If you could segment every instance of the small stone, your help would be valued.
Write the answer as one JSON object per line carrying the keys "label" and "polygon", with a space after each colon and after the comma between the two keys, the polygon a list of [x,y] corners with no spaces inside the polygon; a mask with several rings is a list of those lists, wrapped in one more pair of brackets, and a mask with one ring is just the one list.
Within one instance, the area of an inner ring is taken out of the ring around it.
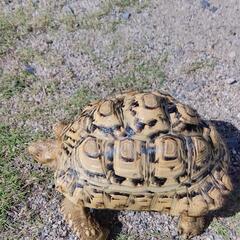
{"label": "small stone", "polygon": [[214,235],[214,240],[222,240],[222,238],[216,235]]}
{"label": "small stone", "polygon": [[209,8],[210,11],[214,13],[218,10],[218,8],[214,6],[210,7],[212,8]]}
{"label": "small stone", "polygon": [[234,51],[232,51],[227,55],[231,58],[235,58],[236,56],[236,52]]}
{"label": "small stone", "polygon": [[46,187],[49,189],[53,189],[54,187],[54,185],[52,184],[50,184]]}
{"label": "small stone", "polygon": [[201,5],[203,9],[209,8],[210,6],[210,2],[209,4],[208,0],[201,0]]}
{"label": "small stone", "polygon": [[235,149],[233,149],[232,152],[235,156],[237,153]]}
{"label": "small stone", "polygon": [[197,84],[193,83],[189,83],[186,87],[187,90],[191,92],[199,88],[199,86]]}
{"label": "small stone", "polygon": [[52,227],[54,229],[58,228],[58,225],[57,224],[53,224]]}
{"label": "small stone", "polygon": [[215,6],[211,6],[211,5],[208,0],[201,0],[201,5],[203,9],[207,9],[213,13],[214,13],[219,9]]}
{"label": "small stone", "polygon": [[240,113],[238,113],[237,117],[240,119]]}
{"label": "small stone", "polygon": [[208,236],[210,237],[206,237],[205,240],[213,240],[214,239],[213,236]]}
{"label": "small stone", "polygon": [[226,82],[231,85],[236,83],[237,82],[236,79],[232,78],[228,78],[227,80],[226,78]]}
{"label": "small stone", "polygon": [[36,69],[33,67],[27,64],[26,66],[25,64],[25,71],[31,74],[35,74],[36,73]]}
{"label": "small stone", "polygon": [[121,16],[122,19],[127,20],[130,18],[131,14],[132,13],[130,13],[126,11],[122,13]]}
{"label": "small stone", "polygon": [[67,235],[67,231],[65,230],[61,230],[60,235],[62,237],[66,237]]}
{"label": "small stone", "polygon": [[217,119],[219,116],[219,112],[215,111],[212,111],[211,116],[213,119]]}
{"label": "small stone", "polygon": [[47,42],[45,43],[49,44],[53,44],[53,40],[49,39],[45,41]]}

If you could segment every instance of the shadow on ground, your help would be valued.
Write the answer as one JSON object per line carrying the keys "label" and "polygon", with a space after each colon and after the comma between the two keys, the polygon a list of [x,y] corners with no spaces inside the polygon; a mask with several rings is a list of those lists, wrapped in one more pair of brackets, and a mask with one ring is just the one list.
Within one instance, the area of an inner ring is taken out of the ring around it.
{"label": "shadow on ground", "polygon": [[[222,121],[211,121],[216,127],[219,132],[224,139],[228,147],[230,153],[231,161],[230,160],[229,174],[233,183],[234,188],[233,192],[229,195],[224,208],[221,209],[208,215],[207,226],[211,223],[214,217],[227,217],[234,216],[238,212],[240,212],[240,152],[240,132],[235,126],[230,123]],[[106,210],[94,210],[93,214],[94,214],[100,223],[107,228],[110,229],[110,234],[109,239],[116,239],[118,234],[121,232],[122,225],[118,218],[118,211]]]}
{"label": "shadow on ground", "polygon": [[108,238],[110,240],[116,239],[117,237],[120,233],[122,228],[122,224],[121,223],[118,219],[118,215],[119,211],[109,210],[105,209],[107,210],[94,210],[93,214],[101,225],[106,228],[109,229],[110,229],[110,234]]}
{"label": "shadow on ground", "polygon": [[212,121],[212,122],[216,127],[217,129],[224,139],[228,147],[230,154],[230,160],[231,158],[229,169],[229,174],[231,178],[233,185],[233,190],[231,194],[230,194],[224,207],[218,211],[217,211],[213,214],[214,216],[223,217],[227,217],[234,216],[236,213],[240,212],[240,130],[238,130],[235,126],[230,123],[222,121]]}

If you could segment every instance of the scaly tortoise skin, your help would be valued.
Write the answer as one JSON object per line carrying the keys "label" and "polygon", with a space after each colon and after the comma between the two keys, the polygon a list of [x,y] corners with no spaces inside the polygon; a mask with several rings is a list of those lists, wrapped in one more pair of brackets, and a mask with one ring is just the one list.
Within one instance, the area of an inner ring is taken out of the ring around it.
{"label": "scaly tortoise skin", "polygon": [[173,216],[180,216],[179,232],[187,237],[191,237],[202,232],[204,228],[204,217],[208,212],[222,207],[226,196],[232,189],[232,185],[228,173],[229,154],[225,144],[214,127],[208,122],[201,119],[195,110],[179,102],[167,93],[161,92],[140,92],[134,91],[90,103],[72,123],[68,124],[58,123],[54,128],[56,140],[39,141],[29,146],[29,151],[36,160],[51,167],[55,170],[55,179],[56,189],[65,196],[62,208],[65,218],[79,237],[84,240],[107,240],[108,230],[104,229],[93,219],[85,208],[102,208],[124,210],[148,210],[168,213]]}

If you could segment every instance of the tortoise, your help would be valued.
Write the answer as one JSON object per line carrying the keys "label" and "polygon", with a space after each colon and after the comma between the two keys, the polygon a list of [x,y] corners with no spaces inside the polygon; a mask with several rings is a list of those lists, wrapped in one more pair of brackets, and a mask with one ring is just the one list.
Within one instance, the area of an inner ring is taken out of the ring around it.
{"label": "tortoise", "polygon": [[28,149],[30,154],[39,162],[55,170],[55,188],[65,196],[61,209],[65,218],[78,237],[83,240],[106,240],[110,231],[102,227],[90,213],[88,208],[99,209],[132,210],[155,211],[167,213],[173,216],[180,216],[178,227],[179,233],[188,238],[199,234],[204,230],[205,224],[204,219],[208,212],[221,208],[232,189],[232,184],[228,174],[229,152],[223,140],[211,122],[203,120],[193,108],[178,101],[169,94],[162,91],[129,91],[90,103],[70,124],[60,122],[53,127],[56,136],[54,140],[38,141],[30,145]]}

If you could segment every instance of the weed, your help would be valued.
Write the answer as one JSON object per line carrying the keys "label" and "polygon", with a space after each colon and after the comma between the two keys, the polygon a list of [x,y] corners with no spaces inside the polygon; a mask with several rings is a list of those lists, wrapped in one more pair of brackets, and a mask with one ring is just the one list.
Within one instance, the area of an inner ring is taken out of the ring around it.
{"label": "weed", "polygon": [[223,225],[223,224],[216,220],[214,220],[211,224],[212,229],[218,234],[224,238],[226,240],[230,240],[229,235],[229,233],[227,227]]}
{"label": "weed", "polygon": [[0,56],[7,52],[12,46],[16,39],[14,34],[15,26],[10,22],[9,21],[4,15],[0,15]]}
{"label": "weed", "polygon": [[54,21],[53,14],[51,11],[45,10],[47,11],[43,11],[39,14],[30,20],[28,28],[32,30],[33,31],[39,31],[46,32],[49,30],[53,29],[57,29],[58,27],[57,23]]}
{"label": "weed", "polygon": [[79,51],[83,52],[84,54],[88,55],[95,65],[97,65],[104,69],[108,68],[107,67],[103,62],[101,58],[97,55],[96,54],[92,48],[86,44],[82,42],[83,43],[77,43],[76,46],[76,50]]}
{"label": "weed", "polygon": [[79,113],[86,104],[95,99],[96,94],[89,88],[85,86],[80,87],[75,93],[69,100],[65,106],[65,110],[68,112],[69,118],[71,118]]}
{"label": "weed", "polygon": [[128,235],[130,234],[124,234],[122,233],[118,235],[116,239],[117,240],[135,240],[135,237],[133,236]]}
{"label": "weed", "polygon": [[20,93],[27,87],[29,87],[32,81],[36,79],[36,76],[27,72],[28,71],[21,70],[21,71],[17,73],[13,73],[3,74],[3,75],[0,80],[1,80],[0,89],[0,99],[8,99],[14,96],[15,94]]}
{"label": "weed", "polygon": [[117,29],[118,25],[122,23],[122,21],[120,20],[113,20],[115,21],[111,21],[109,24],[110,33],[111,32],[115,32]]}
{"label": "weed", "polygon": [[14,49],[16,42],[26,36],[29,32],[40,31],[47,31],[48,29],[57,28],[56,24],[54,21],[52,12],[47,11],[43,11],[36,15],[33,15],[33,10],[30,5],[26,7],[19,7],[15,10],[14,10],[7,14],[0,12],[0,55],[6,54],[9,50]]}
{"label": "weed", "polygon": [[137,0],[113,0],[113,4],[120,8],[122,10],[123,10],[128,7],[136,7],[143,8],[147,6],[148,2],[148,0],[141,1]]}
{"label": "weed", "polygon": [[240,220],[240,212],[237,213],[232,217],[231,222],[233,222],[233,225],[235,225],[235,230],[239,237],[240,235],[240,228],[239,224]]}
{"label": "weed", "polygon": [[24,185],[19,173],[13,165],[13,159],[20,154],[23,150],[27,141],[27,135],[24,131],[20,130],[16,130],[12,129],[8,126],[1,124],[0,127],[0,187],[0,229],[7,225],[7,211],[14,203],[18,202],[24,198],[25,193],[21,186]]}
{"label": "weed", "polygon": [[57,82],[59,81],[54,80],[50,81],[44,88],[45,93],[46,91],[46,95],[51,95],[52,93],[52,95],[58,91],[59,89],[59,84],[61,83]]}
{"label": "weed", "polygon": [[75,31],[77,28],[86,29],[86,30],[91,29],[99,30],[103,28],[105,28],[106,32],[115,32],[117,29],[117,27],[122,21],[118,19],[113,20],[109,20],[107,24],[102,21],[103,18],[107,16],[117,7],[119,8],[119,11],[124,11],[125,8],[132,6],[138,6],[140,10],[143,6],[146,6],[146,2],[145,0],[143,4],[136,0],[126,0],[122,1],[118,0],[107,0],[109,1],[104,1],[101,6],[98,10],[92,13],[87,14],[81,18],[77,16],[72,13],[69,13],[64,16],[60,19],[60,22],[64,24],[65,28],[69,31]]}
{"label": "weed", "polygon": [[163,83],[165,79],[165,75],[163,71],[161,66],[155,65],[149,62],[145,62],[143,63],[134,65],[129,67],[130,68],[127,74],[122,74],[118,75],[111,80],[104,81],[103,84],[106,88],[118,89],[122,90],[129,89],[134,89],[139,90],[148,89],[152,87],[152,84],[155,80],[157,87],[160,87]]}
{"label": "weed", "polygon": [[21,63],[27,64],[33,61],[33,60],[42,58],[41,53],[35,49],[34,49],[30,47],[23,47],[25,48],[21,48],[17,49],[16,54]]}
{"label": "weed", "polygon": [[152,238],[156,239],[167,240],[171,239],[171,234],[168,232],[154,231],[150,231],[145,233],[147,239],[148,238]]}
{"label": "weed", "polygon": [[208,60],[205,61],[203,60],[195,62],[194,62],[190,64],[191,65],[187,67],[184,71],[186,74],[190,74],[196,72],[198,70],[208,67],[211,69],[213,69],[215,66],[215,62]]}
{"label": "weed", "polygon": [[78,27],[79,25],[77,17],[71,13],[69,13],[64,15],[59,19],[60,21],[60,23],[62,23],[66,30],[70,32],[71,32],[75,31]]}

